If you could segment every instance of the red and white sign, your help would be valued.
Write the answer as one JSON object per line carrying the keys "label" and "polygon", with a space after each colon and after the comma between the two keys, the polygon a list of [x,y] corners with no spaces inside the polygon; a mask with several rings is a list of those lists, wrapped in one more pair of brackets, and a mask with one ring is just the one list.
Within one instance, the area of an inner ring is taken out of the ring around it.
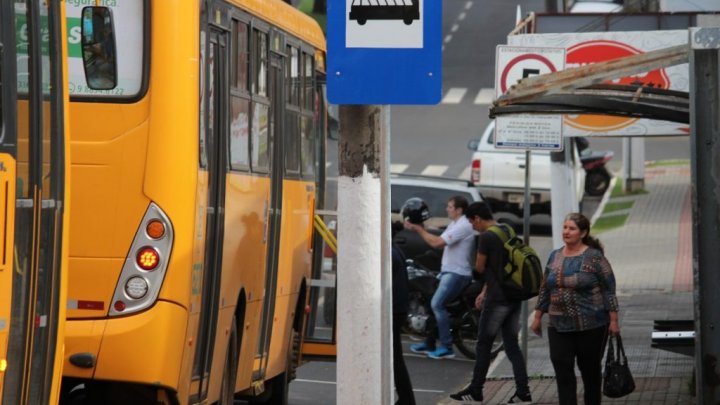
{"label": "red and white sign", "polygon": [[565,65],[565,49],[554,47],[522,47],[502,45],[498,45],[496,49],[496,97],[506,93],[509,88],[514,85],[520,80],[524,78],[563,70]]}
{"label": "red and white sign", "polygon": [[[525,34],[508,36],[508,42],[515,46],[560,46],[567,50],[565,67],[571,68],[643,53],[687,43],[688,36],[686,30],[668,30],[662,31],[607,32],[543,34]],[[600,115],[565,115],[563,129],[564,136],[614,135],[625,136],[658,135],[687,135],[689,129],[687,125],[664,121]],[[683,64],[614,80],[610,82],[625,84],[641,84],[645,86],[682,91],[688,91],[689,79],[688,64]]]}
{"label": "red and white sign", "polygon": [[[562,150],[562,115],[514,114],[496,117],[495,134],[495,148],[546,150]],[[524,78],[555,72],[564,69],[565,63],[565,49],[554,47],[523,47],[500,45],[496,49],[496,81],[495,86],[496,98],[506,93],[509,88]]]}

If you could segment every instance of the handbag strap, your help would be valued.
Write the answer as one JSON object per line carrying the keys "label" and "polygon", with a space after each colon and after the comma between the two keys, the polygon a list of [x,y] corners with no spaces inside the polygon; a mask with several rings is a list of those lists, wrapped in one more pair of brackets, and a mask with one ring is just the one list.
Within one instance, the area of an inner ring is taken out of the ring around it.
{"label": "handbag strap", "polygon": [[618,361],[620,361],[620,355],[622,358],[622,364],[627,364],[627,359],[622,342],[621,336],[618,334],[616,337],[618,349]]}
{"label": "handbag strap", "polygon": [[607,345],[608,346],[607,350],[606,359],[606,363],[613,362],[617,361],[615,357],[614,344],[614,336],[611,335],[608,340]]}

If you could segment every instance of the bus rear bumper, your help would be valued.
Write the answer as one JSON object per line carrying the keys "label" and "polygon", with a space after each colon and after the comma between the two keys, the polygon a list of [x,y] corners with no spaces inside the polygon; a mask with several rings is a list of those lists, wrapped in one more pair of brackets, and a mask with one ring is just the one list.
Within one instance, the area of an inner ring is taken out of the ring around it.
{"label": "bus rear bumper", "polygon": [[[164,386],[176,390],[184,347],[184,341],[187,325],[187,312],[183,307],[166,301],[158,301],[152,308],[141,313],[125,317],[99,320],[68,320],[66,325],[64,377],[147,384]],[[94,355],[94,364],[82,367],[72,363],[70,358],[79,355]]]}

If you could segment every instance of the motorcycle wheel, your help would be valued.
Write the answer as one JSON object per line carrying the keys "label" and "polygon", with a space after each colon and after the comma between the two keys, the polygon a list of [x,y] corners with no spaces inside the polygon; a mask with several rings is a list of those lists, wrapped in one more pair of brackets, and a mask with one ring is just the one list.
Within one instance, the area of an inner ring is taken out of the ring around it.
{"label": "motorcycle wheel", "polygon": [[[478,313],[474,310],[464,313],[459,326],[453,330],[453,336],[455,345],[461,353],[473,361],[476,357],[476,349],[478,330]],[[491,360],[495,358],[504,348],[501,333],[497,334],[491,350]]]}
{"label": "motorcycle wheel", "polygon": [[591,196],[601,196],[605,193],[609,186],[611,178],[610,175],[606,169],[602,168],[589,171],[586,175],[585,188],[586,193]]}

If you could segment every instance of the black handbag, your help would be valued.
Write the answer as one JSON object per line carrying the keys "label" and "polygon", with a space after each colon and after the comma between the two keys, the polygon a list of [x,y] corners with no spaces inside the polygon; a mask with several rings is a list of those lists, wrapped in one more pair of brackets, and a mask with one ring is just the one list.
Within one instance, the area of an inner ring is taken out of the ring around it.
{"label": "black handbag", "polygon": [[[621,337],[619,336],[610,336],[608,343],[606,361],[603,376],[603,394],[608,397],[613,398],[617,398],[625,396],[631,393],[635,390],[635,383],[628,366],[627,359],[622,343]],[[617,344],[617,350],[613,347]]]}

